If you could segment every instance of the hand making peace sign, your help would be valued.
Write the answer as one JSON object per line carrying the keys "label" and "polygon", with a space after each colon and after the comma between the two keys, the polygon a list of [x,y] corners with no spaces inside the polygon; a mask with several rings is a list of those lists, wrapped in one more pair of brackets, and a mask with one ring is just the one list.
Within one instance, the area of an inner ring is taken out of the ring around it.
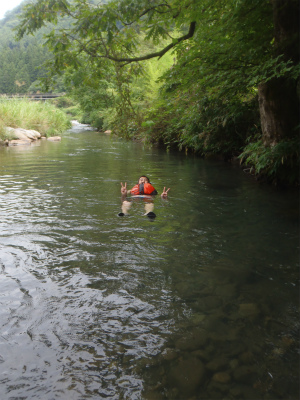
{"label": "hand making peace sign", "polygon": [[124,187],[122,182],[121,181],[121,193],[123,194],[127,194],[127,184],[125,181]]}
{"label": "hand making peace sign", "polygon": [[166,187],[165,186],[161,195],[162,198],[166,198],[168,196],[168,192],[170,189],[169,187],[166,191]]}

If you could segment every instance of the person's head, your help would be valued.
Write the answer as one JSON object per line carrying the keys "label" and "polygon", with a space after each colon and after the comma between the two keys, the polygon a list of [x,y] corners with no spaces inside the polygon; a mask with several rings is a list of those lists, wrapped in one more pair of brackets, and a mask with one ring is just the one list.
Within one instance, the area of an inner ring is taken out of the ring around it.
{"label": "person's head", "polygon": [[143,176],[140,177],[138,181],[138,184],[149,183],[150,183],[150,181],[148,177],[143,175]]}

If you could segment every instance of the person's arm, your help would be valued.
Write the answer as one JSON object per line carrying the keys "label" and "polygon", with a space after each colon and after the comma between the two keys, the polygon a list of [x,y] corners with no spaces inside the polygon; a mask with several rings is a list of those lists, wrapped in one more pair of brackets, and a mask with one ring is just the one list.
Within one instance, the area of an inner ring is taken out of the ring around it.
{"label": "person's arm", "polygon": [[162,199],[163,198],[167,198],[168,196],[168,192],[170,189],[169,187],[166,191],[166,187],[165,186],[162,193],[161,194]]}

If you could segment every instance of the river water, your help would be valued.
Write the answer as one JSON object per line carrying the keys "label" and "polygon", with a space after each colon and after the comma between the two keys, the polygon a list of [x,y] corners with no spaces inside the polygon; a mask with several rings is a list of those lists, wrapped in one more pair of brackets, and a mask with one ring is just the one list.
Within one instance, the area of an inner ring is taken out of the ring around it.
{"label": "river water", "polygon": [[[170,153],[76,127],[65,134],[61,142],[40,141],[30,146],[0,148],[0,400],[152,399],[299,399],[299,211],[297,194],[258,184],[238,167],[215,161],[206,161],[189,155]],[[164,186],[171,187],[167,201],[158,197],[154,200],[156,219],[144,216],[144,200],[134,201],[128,216],[118,217],[121,205],[120,180],[131,188],[141,174],[146,174],[160,193]]]}

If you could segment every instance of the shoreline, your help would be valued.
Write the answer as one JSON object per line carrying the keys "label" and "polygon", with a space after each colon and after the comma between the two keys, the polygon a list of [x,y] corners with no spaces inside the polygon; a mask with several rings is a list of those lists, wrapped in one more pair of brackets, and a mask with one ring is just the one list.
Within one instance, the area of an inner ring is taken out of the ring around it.
{"label": "shoreline", "polygon": [[7,147],[23,145],[30,145],[34,142],[38,140],[61,141],[61,136],[51,136],[47,137],[43,135],[39,132],[35,130],[29,130],[21,128],[19,128],[5,127],[6,132],[13,138],[11,139],[7,139],[1,140],[0,138],[0,146],[7,146]]}
{"label": "shoreline", "polygon": [[[39,140],[46,140],[50,141],[55,142],[61,141],[62,137],[57,135],[48,137],[35,130],[31,129],[5,127],[5,130],[8,136],[12,138],[0,139],[0,146],[13,147],[11,146],[30,145]],[[77,130],[75,129],[94,130],[90,125],[80,123],[76,120],[71,120],[72,128],[73,129]],[[106,131],[105,134],[111,134],[111,131]]]}

